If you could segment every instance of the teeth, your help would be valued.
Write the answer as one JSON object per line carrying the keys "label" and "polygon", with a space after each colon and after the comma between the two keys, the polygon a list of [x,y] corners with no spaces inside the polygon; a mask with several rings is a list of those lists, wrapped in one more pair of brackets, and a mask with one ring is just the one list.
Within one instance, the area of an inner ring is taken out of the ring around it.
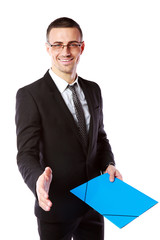
{"label": "teeth", "polygon": [[64,60],[59,60],[63,62],[68,62],[72,60],[73,59],[66,59],[68,60],[62,59]]}

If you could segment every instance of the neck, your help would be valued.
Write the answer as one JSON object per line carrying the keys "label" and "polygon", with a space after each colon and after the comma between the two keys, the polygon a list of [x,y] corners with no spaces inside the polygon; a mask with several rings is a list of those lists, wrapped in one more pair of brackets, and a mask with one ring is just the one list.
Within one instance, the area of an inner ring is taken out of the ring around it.
{"label": "neck", "polygon": [[75,80],[77,75],[75,71],[75,73],[67,73],[59,71],[57,70],[59,69],[57,69],[52,66],[52,71],[61,78],[65,80],[68,84],[72,84]]}

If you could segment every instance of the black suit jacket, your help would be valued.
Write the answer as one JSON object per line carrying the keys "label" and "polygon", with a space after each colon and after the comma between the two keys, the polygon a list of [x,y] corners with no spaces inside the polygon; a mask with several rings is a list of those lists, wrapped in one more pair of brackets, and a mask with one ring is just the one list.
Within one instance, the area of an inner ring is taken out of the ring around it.
{"label": "black suit jacket", "polygon": [[[19,169],[25,181],[36,197],[35,210],[36,216],[43,220],[51,222],[61,222],[71,220],[85,213],[89,207],[75,196],[70,193],[71,189],[101,174],[110,163],[114,164],[114,160],[110,145],[103,127],[102,102],[101,94],[99,86],[93,82],[85,80],[79,77],[79,83],[85,95],[91,116],[89,135],[89,146],[87,152],[83,147],[80,141],[77,127],[74,119],[50,75],[48,71],[43,78],[33,83],[18,90],[17,94],[16,109],[17,141],[18,150],[17,161]],[[50,166],[53,173],[53,177],[49,192],[49,196],[53,204],[50,212],[46,212],[39,207],[36,192],[36,182],[38,178],[43,172],[46,166]]]}

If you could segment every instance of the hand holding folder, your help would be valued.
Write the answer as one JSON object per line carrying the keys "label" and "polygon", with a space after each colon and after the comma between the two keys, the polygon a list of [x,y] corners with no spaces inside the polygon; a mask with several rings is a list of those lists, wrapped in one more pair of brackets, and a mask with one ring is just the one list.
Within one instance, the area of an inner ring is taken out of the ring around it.
{"label": "hand holding folder", "polygon": [[158,203],[158,202],[139,191],[126,183],[116,178],[114,182],[110,182],[108,172],[91,180],[71,190],[71,192],[87,204],[93,208],[121,229],[123,227],[135,219],[140,215]]}

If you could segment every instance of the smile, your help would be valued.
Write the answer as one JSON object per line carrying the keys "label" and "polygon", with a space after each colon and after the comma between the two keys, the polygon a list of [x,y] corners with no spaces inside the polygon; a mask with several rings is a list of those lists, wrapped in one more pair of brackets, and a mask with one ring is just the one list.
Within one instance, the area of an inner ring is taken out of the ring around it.
{"label": "smile", "polygon": [[60,62],[65,63],[70,63],[73,59],[74,58],[70,58],[68,59],[59,59]]}

